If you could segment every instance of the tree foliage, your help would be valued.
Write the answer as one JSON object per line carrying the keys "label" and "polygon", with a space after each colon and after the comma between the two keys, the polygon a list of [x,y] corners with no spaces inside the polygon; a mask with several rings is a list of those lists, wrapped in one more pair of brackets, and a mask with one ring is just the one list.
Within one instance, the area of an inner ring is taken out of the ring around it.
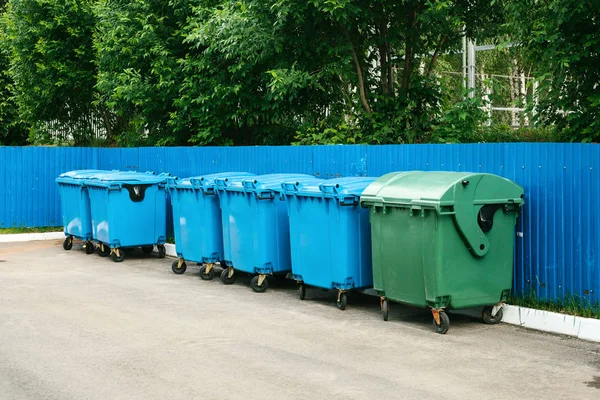
{"label": "tree foliage", "polygon": [[514,38],[524,47],[524,53],[535,68],[534,73],[537,79],[537,103],[533,106],[537,121],[541,123],[550,123],[567,132],[573,141],[588,141],[600,139],[600,91],[598,86],[600,82],[600,26],[597,21],[600,16],[600,2],[591,0],[520,0],[507,3],[507,13],[510,17],[509,27],[513,33]]}
{"label": "tree foliage", "polygon": [[[145,145],[232,144],[405,143],[469,141],[481,137],[489,118],[483,110],[491,100],[480,92],[472,98],[450,86],[454,81],[439,72],[453,65],[449,53],[460,52],[463,34],[480,42],[519,41],[527,51],[502,51],[481,66],[503,65],[510,69],[514,61],[532,68],[539,82],[539,97],[535,105],[536,122],[569,131],[575,140],[592,140],[597,130],[599,68],[594,67],[598,52],[597,5],[590,0],[584,2],[549,0],[36,0],[8,0],[1,37],[0,65],[8,65],[7,74],[0,76],[0,118],[13,121],[11,135],[19,135],[25,125],[31,130],[33,140],[43,138],[50,122],[86,128],[90,115],[100,118],[108,143],[128,146]],[[76,143],[84,144],[90,128],[74,136]]]}
{"label": "tree foliage", "polygon": [[[19,109],[21,119],[28,122],[34,135],[38,132],[43,132],[46,122],[55,121],[66,124],[80,123],[92,112],[96,79],[96,71],[92,49],[92,31],[95,25],[94,15],[91,8],[91,0],[10,0],[4,16],[3,46],[8,47],[10,63],[9,73],[14,83],[14,97]],[[90,136],[83,132],[81,139]]]}

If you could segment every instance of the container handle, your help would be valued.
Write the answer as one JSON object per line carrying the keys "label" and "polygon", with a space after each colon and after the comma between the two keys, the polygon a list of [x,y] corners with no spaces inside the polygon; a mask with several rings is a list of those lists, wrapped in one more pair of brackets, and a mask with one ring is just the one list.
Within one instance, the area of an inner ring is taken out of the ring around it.
{"label": "container handle", "polygon": [[351,195],[353,196],[346,196],[340,199],[340,205],[343,206],[354,206],[358,205],[359,201],[359,197],[357,196]]}
{"label": "container handle", "polygon": [[334,194],[338,192],[339,184],[321,183],[319,184],[319,188],[323,193],[330,194]]}
{"label": "container handle", "polygon": [[296,182],[292,183],[293,182],[283,182],[282,184],[282,188],[287,192],[297,192],[298,190],[298,184],[300,183]]}
{"label": "container handle", "polygon": [[201,183],[203,179],[201,178],[192,177],[194,178],[190,178],[190,183],[193,188],[197,189],[201,187],[202,185]]}

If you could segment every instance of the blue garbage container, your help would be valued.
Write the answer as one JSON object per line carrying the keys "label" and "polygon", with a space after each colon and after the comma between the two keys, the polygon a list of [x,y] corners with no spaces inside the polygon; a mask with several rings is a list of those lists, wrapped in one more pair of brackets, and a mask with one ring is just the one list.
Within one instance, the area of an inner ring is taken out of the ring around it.
{"label": "blue garbage container", "polygon": [[322,181],[315,181],[303,183],[285,182],[283,186],[287,202],[290,224],[290,235],[292,266],[292,274],[297,281],[300,300],[305,298],[306,286],[338,290],[337,307],[342,310],[346,308],[348,290],[372,287],[371,244],[371,236],[368,210],[360,207],[359,202],[360,196],[364,189],[376,179],[368,177],[349,177]]}
{"label": "blue garbage container", "polygon": [[284,198],[281,194],[283,181],[292,181],[298,182],[315,179],[309,175],[297,174],[272,174],[245,178],[230,179],[220,178],[216,179],[220,200],[223,226],[224,258],[227,268],[221,274],[222,283],[231,284],[235,280],[234,269],[256,275],[251,282],[252,290],[263,293],[268,287],[267,275],[286,276],[291,269],[288,216]]}
{"label": "blue garbage container", "polygon": [[165,186],[167,174],[155,175],[151,173],[123,172],[116,172],[93,177],[84,181],[89,190],[93,239],[99,242],[99,254],[104,257],[110,254],[113,261],[118,262],[123,261],[126,248],[141,247],[145,253],[151,253],[156,244],[159,258],[164,258],[166,254],[164,245],[166,238],[166,193]]}
{"label": "blue garbage container", "polygon": [[84,183],[84,179],[110,172],[111,171],[95,170],[87,169],[89,170],[76,170],[63,173],[55,180],[58,184],[61,203],[61,210],[64,232],[66,237],[63,243],[63,249],[68,250],[72,249],[74,237],[85,242],[84,246],[86,254],[92,254],[95,248],[92,239],[92,225],[90,207],[90,201],[87,188]]}
{"label": "blue garbage container", "polygon": [[167,188],[171,198],[174,231],[176,248],[178,259],[172,263],[172,271],[177,274],[183,274],[187,267],[185,260],[201,263],[200,276],[203,280],[209,280],[213,278],[213,269],[216,263],[223,262],[223,242],[222,219],[218,194],[216,188],[215,179],[220,178],[225,179],[246,178],[254,175],[242,172],[228,172],[209,175],[180,179],[172,177],[167,179]]}

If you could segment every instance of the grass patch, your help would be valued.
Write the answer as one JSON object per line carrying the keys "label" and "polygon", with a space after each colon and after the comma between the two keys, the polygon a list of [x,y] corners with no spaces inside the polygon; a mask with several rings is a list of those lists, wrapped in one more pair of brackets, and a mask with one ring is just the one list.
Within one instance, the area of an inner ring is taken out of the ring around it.
{"label": "grass patch", "polygon": [[600,305],[598,301],[592,303],[589,299],[574,295],[566,295],[563,299],[552,300],[540,299],[536,294],[534,290],[523,295],[509,298],[508,304],[524,307],[548,311],[587,318],[591,318],[600,319]]}
{"label": "grass patch", "polygon": [[33,233],[57,232],[63,232],[63,226],[57,227],[31,227],[33,228],[25,227],[18,227],[4,228],[0,228],[0,234],[10,234]]}
{"label": "grass patch", "polygon": [[175,239],[173,238],[167,238],[166,241],[166,243],[173,244],[175,244]]}

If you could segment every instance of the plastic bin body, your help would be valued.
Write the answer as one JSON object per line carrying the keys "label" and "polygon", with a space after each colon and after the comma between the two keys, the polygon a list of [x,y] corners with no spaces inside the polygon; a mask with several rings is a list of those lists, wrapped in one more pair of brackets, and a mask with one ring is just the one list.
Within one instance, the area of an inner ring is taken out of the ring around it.
{"label": "plastic bin body", "polygon": [[166,199],[165,186],[166,176],[132,172],[119,172],[84,181],[89,188],[92,222],[93,239],[103,243],[113,248],[146,246],[160,244],[164,244],[166,237]]}
{"label": "plastic bin body", "polygon": [[289,224],[285,199],[281,194],[281,185],[283,181],[293,180],[298,181],[315,179],[311,176],[299,174],[272,174],[258,176],[248,179],[232,179],[227,182],[221,178],[216,180],[220,198],[223,224],[224,258],[227,266],[232,266],[237,270],[249,273],[264,274],[282,273],[291,271],[289,232]]}
{"label": "plastic bin body", "polygon": [[72,236],[85,241],[91,240],[93,236],[90,203],[88,190],[83,181],[93,176],[109,172],[100,170],[76,170],[61,174],[55,181],[58,183],[61,202],[61,210],[62,220],[65,236]]}
{"label": "plastic bin body", "polygon": [[379,179],[363,192],[361,203],[370,208],[372,240],[374,288],[379,294],[392,300],[416,306],[455,309],[493,305],[505,300],[509,296],[512,285],[515,225],[522,202],[523,189],[509,180],[493,175],[443,172],[408,172],[388,174]]}
{"label": "plastic bin body", "polygon": [[327,180],[318,180],[294,188],[290,182],[283,185],[287,199],[290,227],[290,234],[292,265],[292,273],[295,279],[309,285],[327,289],[337,289],[344,290],[370,288],[373,283],[371,263],[371,237],[368,210],[359,206],[359,197],[362,192],[375,178],[356,177]]}
{"label": "plastic bin body", "polygon": [[191,261],[203,263],[215,263],[223,260],[223,241],[222,218],[219,200],[215,185],[215,178],[245,178],[253,175],[248,173],[230,172],[189,178],[178,180],[169,179],[167,186],[170,194],[173,213],[173,221],[176,249],[178,257]]}

